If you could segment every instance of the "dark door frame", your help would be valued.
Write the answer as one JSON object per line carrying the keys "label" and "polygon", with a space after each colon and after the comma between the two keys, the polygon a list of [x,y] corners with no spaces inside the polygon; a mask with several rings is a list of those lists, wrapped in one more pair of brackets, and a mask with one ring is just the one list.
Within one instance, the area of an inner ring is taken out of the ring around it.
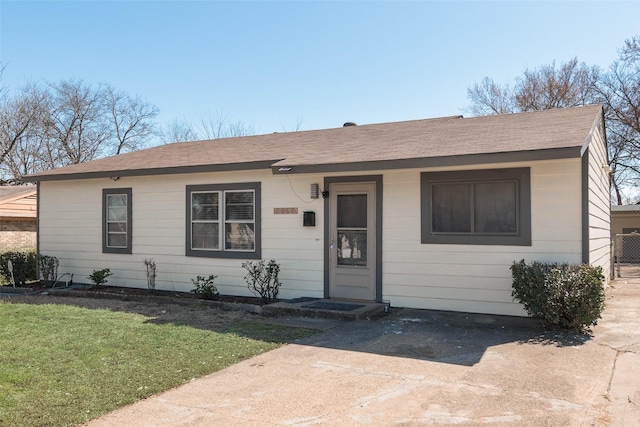
{"label": "dark door frame", "polygon": [[[363,176],[351,176],[329,177],[324,177],[324,187],[325,191],[329,191],[330,184],[339,183],[348,183],[371,182],[375,183],[376,203],[375,248],[376,253],[375,298],[375,302],[382,302],[382,210],[383,184],[382,175],[365,175]],[[329,299],[330,261],[329,257],[330,243],[330,213],[329,198],[323,193],[324,201],[324,297]]]}

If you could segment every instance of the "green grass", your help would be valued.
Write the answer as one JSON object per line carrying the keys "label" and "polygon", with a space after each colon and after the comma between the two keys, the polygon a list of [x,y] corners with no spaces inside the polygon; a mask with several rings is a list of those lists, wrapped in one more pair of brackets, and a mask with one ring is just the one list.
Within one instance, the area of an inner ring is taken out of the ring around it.
{"label": "green grass", "polygon": [[76,425],[122,406],[176,386],[277,347],[282,343],[313,334],[308,330],[265,325],[248,321],[235,321],[218,331],[168,323],[159,324],[152,318],[138,314],[64,305],[11,303],[0,301],[0,426],[55,426]]}

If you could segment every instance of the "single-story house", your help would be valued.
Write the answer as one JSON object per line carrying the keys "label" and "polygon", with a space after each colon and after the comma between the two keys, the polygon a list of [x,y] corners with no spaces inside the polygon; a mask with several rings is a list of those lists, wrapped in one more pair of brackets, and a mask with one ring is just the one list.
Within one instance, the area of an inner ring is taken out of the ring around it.
{"label": "single-story house", "polygon": [[242,262],[254,259],[274,259],[281,265],[281,298],[313,297],[388,302],[393,306],[508,315],[526,315],[521,305],[512,301],[510,265],[519,259],[601,265],[608,278],[610,267],[609,173],[602,106],[582,107],[472,118],[459,116],[367,125],[348,123],[344,127],[169,144],[40,173],[25,177],[39,185],[39,252],[59,258],[59,273],[75,273],[76,281],[97,269],[111,268],[110,285],[146,288],[145,259],[153,259],[157,266],[156,288],[189,292],[195,276],[215,274],[219,292],[232,295],[251,295],[245,284]]}
{"label": "single-story house", "polygon": [[36,249],[36,239],[37,189],[35,185],[26,185],[24,186],[0,186],[0,251],[14,249]]}

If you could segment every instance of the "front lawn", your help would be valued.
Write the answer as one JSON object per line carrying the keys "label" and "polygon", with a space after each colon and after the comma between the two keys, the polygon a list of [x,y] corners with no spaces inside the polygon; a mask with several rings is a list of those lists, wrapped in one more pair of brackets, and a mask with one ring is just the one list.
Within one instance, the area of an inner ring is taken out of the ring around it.
{"label": "front lawn", "polygon": [[[105,308],[87,308],[74,305],[17,303],[0,301],[0,425],[15,426],[72,426],[136,401],[275,348],[286,342],[311,335],[312,331],[265,324],[247,315],[234,315],[217,325],[216,320],[221,314],[202,324],[184,322],[162,321],[155,316],[122,310],[116,311]],[[179,306],[170,310],[183,310]]]}

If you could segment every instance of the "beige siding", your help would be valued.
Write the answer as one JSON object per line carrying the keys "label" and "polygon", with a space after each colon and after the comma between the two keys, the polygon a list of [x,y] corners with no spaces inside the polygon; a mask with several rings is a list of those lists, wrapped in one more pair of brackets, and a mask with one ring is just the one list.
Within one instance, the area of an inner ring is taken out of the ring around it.
{"label": "beige siding", "polygon": [[[535,162],[531,168],[532,246],[447,245],[420,244],[420,170],[409,170],[385,172],[384,179],[383,282],[383,299],[396,306],[515,315],[525,315],[520,305],[512,301],[510,265],[521,258],[529,262],[536,260],[542,261],[581,262],[581,202],[580,159]],[[529,164],[482,165],[482,168],[521,167]]]}
{"label": "beige siding", "polygon": [[588,148],[588,222],[589,226],[588,233],[588,263],[594,265],[603,267],[605,278],[610,278],[611,260],[610,189],[606,146],[603,126],[599,121],[593,131],[590,138]]}
{"label": "beige siding", "polygon": [[[310,183],[323,184],[324,176],[357,175],[353,173],[275,175],[268,171],[208,173],[129,178],[123,177],[115,183],[107,178],[75,181],[47,181],[41,183],[40,236],[41,253],[59,257],[61,273],[74,273],[76,282],[88,282],[87,276],[95,269],[110,268],[114,273],[108,284],[119,286],[146,287],[144,259],[153,258],[157,265],[156,288],[183,291],[192,289],[191,279],[198,275],[218,274],[216,283],[222,293],[240,295],[251,295],[245,284],[241,260],[185,257],[186,185],[261,181],[262,201],[262,258],[275,258],[281,265],[282,298],[292,298],[301,296],[320,297],[324,296],[324,199],[309,199]],[[581,262],[581,164],[579,159],[484,165],[476,168],[531,167],[532,246],[435,245],[420,243],[420,173],[437,169],[417,169],[393,171],[371,171],[362,174],[383,174],[382,293],[384,298],[394,306],[518,315],[524,315],[522,308],[511,300],[510,264],[518,260]],[[101,200],[103,188],[126,188],[132,188],[133,216],[133,254],[102,254]],[[302,213],[306,210],[316,211],[316,227],[302,227]],[[298,214],[275,214],[273,208],[298,208]]]}
{"label": "beige siding", "polygon": [[[59,257],[61,273],[74,273],[76,282],[88,282],[87,276],[95,269],[110,268],[114,274],[107,283],[115,286],[146,287],[144,259],[153,258],[157,266],[156,289],[190,291],[193,287],[191,279],[199,275],[217,274],[216,283],[222,293],[240,295],[251,295],[244,282],[244,271],[241,267],[242,259],[235,260],[185,257],[186,185],[262,181],[262,254],[265,259],[275,258],[281,264],[282,298],[304,296],[323,297],[323,266],[322,199],[311,200],[309,195],[311,182],[321,184],[322,180],[309,176],[297,175],[289,177],[272,175],[270,171],[202,174],[123,178],[115,182],[108,179],[97,179],[77,181],[54,181],[41,183],[40,237],[41,253]],[[102,188],[132,188],[133,216],[133,254],[127,255],[102,253],[101,220]],[[314,227],[302,227],[302,214],[304,210],[315,210],[318,225]],[[298,214],[274,214],[274,207],[298,207]]]}

